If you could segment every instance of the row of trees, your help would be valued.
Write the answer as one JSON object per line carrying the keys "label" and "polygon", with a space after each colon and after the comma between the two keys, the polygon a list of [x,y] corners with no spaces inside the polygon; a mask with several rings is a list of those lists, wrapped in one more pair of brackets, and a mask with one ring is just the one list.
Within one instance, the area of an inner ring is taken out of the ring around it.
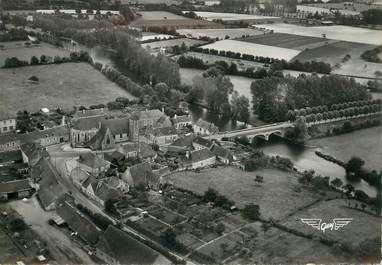
{"label": "row of trees", "polygon": [[338,76],[324,76],[320,77],[316,75],[308,76],[302,75],[296,78],[294,77],[281,78],[276,76],[269,77],[252,82],[251,87],[253,98],[254,113],[258,115],[260,119],[266,122],[278,122],[287,120],[287,116],[288,110],[292,110],[302,108],[321,106],[330,106],[337,104],[351,101],[370,100],[372,95],[361,85],[354,80]]}
{"label": "row of trees", "polygon": [[373,49],[365,51],[365,52],[361,54],[361,58],[365,60],[365,61],[378,63],[382,63],[382,61],[380,57],[379,56],[380,53],[382,53],[382,45]]}
{"label": "row of trees", "polygon": [[280,60],[275,58],[265,57],[239,53],[239,52],[226,51],[199,47],[190,47],[191,51],[193,51],[208,54],[215,55],[237,59],[241,59],[250,61],[254,61],[267,64],[272,64],[272,70],[277,71],[285,69],[300,71],[307,72],[314,72],[324,74],[328,74],[331,72],[331,68],[330,64],[323,62],[318,62],[314,61],[308,62],[300,62],[298,59],[292,62],[288,62],[285,60]]}
{"label": "row of trees", "polygon": [[52,63],[57,64],[65,63],[70,62],[90,62],[91,58],[87,52],[82,51],[80,52],[72,52],[69,57],[64,57],[56,56],[52,59],[51,57],[46,55],[42,55],[38,58],[37,56],[32,56],[29,62],[24,60],[21,60],[16,57],[6,58],[4,63],[3,68],[13,68],[26,66],[43,65]]}
{"label": "row of trees", "polygon": [[22,29],[12,28],[14,29],[10,29],[8,32],[0,34],[0,42],[15,41],[23,41],[28,39],[28,33],[26,30]]}
{"label": "row of trees", "polygon": [[376,103],[362,106],[355,107],[351,107],[343,109],[330,111],[311,113],[313,112],[308,112],[304,110],[297,111],[289,110],[287,114],[287,120],[293,121],[297,118],[302,116],[305,117],[306,121],[309,122],[319,121],[344,117],[350,117],[365,114],[380,112],[382,109],[382,103]]}

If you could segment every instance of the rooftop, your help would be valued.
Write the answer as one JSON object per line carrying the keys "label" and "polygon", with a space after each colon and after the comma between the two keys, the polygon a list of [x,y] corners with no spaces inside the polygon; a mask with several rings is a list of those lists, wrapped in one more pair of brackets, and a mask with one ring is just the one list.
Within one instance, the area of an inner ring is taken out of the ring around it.
{"label": "rooftop", "polygon": [[31,188],[31,187],[28,180],[27,179],[23,179],[21,180],[15,180],[7,182],[4,182],[0,183],[0,193],[12,193],[21,191],[30,190]]}
{"label": "rooftop", "polygon": [[103,167],[107,165],[107,162],[103,159],[97,156],[96,154],[92,153],[84,153],[79,156],[78,162],[82,164],[86,165],[92,168],[98,168]]}

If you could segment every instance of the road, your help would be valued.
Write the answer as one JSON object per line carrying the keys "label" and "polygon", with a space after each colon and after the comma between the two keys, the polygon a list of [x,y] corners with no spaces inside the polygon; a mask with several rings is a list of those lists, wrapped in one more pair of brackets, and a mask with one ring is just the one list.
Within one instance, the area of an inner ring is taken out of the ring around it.
{"label": "road", "polygon": [[9,202],[8,205],[20,214],[24,220],[43,240],[47,242],[47,247],[54,258],[59,264],[94,264],[86,252],[77,244],[72,240],[57,227],[48,224],[48,220],[52,217],[53,213],[44,211],[41,207],[35,195],[27,201],[17,200]]}

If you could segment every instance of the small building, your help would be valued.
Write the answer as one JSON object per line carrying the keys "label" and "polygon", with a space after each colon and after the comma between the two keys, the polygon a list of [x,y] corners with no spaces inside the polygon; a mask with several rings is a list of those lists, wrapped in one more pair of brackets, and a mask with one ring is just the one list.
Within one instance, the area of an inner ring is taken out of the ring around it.
{"label": "small building", "polygon": [[211,149],[211,151],[215,156],[216,154],[217,159],[221,161],[222,163],[227,164],[228,164],[233,161],[233,157],[232,153],[228,150],[222,147],[217,145],[213,145]]}
{"label": "small building", "polygon": [[15,198],[19,199],[23,198],[28,197],[31,195],[32,188],[29,183],[30,182],[26,179],[21,179],[23,180],[16,180],[5,182],[1,182],[0,185],[0,200],[7,200],[11,198]]}
{"label": "small building", "polygon": [[157,156],[157,154],[152,148],[149,144],[141,142],[139,144],[137,143],[128,143],[121,145],[118,149],[118,151],[126,156],[126,158],[137,157],[141,158],[144,161],[150,162],[154,160]]}
{"label": "small building", "polygon": [[16,129],[16,120],[15,118],[7,117],[0,117],[0,134],[5,133],[14,132]]}
{"label": "small building", "polygon": [[163,145],[170,144],[178,138],[178,135],[174,127],[170,126],[172,127],[163,127],[151,129],[148,134],[148,137],[151,142],[158,145]]}
{"label": "small building", "polygon": [[23,159],[22,154],[20,150],[14,150],[10,151],[0,152],[0,167],[8,166],[17,164],[19,163],[23,163]]}
{"label": "small building", "polygon": [[193,138],[194,138],[191,134],[183,137],[181,137],[179,138],[169,145],[166,152],[171,153],[177,154],[182,153],[184,154],[188,151],[193,151],[194,149],[193,142]]}
{"label": "small building", "polygon": [[83,153],[82,155],[81,153],[77,161],[78,163],[78,167],[94,175],[98,175],[102,172],[104,172],[110,167],[110,163],[105,160],[97,155],[93,153]]}
{"label": "small building", "polygon": [[195,150],[196,150],[205,149],[203,148],[211,149],[213,147],[214,143],[214,142],[199,136],[196,136],[193,140],[193,145]]}
{"label": "small building", "polygon": [[22,143],[36,143],[41,145],[42,146],[48,146],[61,143],[68,142],[69,140],[69,128],[65,125],[63,126],[59,126],[52,128],[44,130],[33,131],[33,132],[23,134],[19,134],[17,135],[21,142]]}
{"label": "small building", "polygon": [[146,187],[148,186],[150,181],[153,177],[153,173],[150,165],[147,161],[143,163],[137,164],[127,168],[125,172],[123,173],[122,178],[130,187],[134,187],[141,186]]}
{"label": "small building", "polygon": [[210,123],[201,119],[200,119],[193,125],[193,129],[196,134],[201,135],[210,135],[219,133],[219,129],[212,123]]}
{"label": "small building", "polygon": [[125,264],[170,264],[171,262],[161,255],[121,230],[111,225],[109,225],[105,232],[101,235],[99,240],[96,246],[96,256],[103,261],[108,264],[116,265]]}
{"label": "small building", "polygon": [[101,234],[101,230],[87,217],[77,209],[74,205],[67,201],[58,204],[56,212],[58,216],[60,216],[74,233],[87,244],[94,245],[96,244]]}
{"label": "small building", "polygon": [[11,133],[9,134],[5,134],[1,135],[0,140],[0,152],[15,150],[17,150],[20,148],[21,142],[20,140],[15,133]]}
{"label": "small building", "polygon": [[216,163],[216,157],[209,149],[203,148],[205,149],[202,149],[186,153],[186,156],[181,159],[180,166],[181,169],[193,169],[205,167],[212,165]]}
{"label": "small building", "polygon": [[28,164],[31,167],[35,166],[41,158],[48,157],[49,155],[46,150],[46,148],[37,143],[25,143],[27,144],[22,144],[20,148],[23,160],[23,162]]}
{"label": "small building", "polygon": [[192,126],[192,120],[191,115],[179,115],[179,116],[175,114],[174,118],[173,119],[173,123],[175,127],[177,130],[181,130],[187,127],[188,126]]}

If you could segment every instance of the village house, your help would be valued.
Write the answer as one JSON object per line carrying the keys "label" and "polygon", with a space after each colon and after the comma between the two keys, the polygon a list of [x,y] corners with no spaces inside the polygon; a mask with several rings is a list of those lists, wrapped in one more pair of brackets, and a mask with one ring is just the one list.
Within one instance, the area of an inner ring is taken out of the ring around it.
{"label": "village house", "polygon": [[92,245],[96,244],[101,234],[101,230],[87,217],[77,209],[74,205],[67,201],[63,201],[65,202],[60,202],[58,206],[56,211],[58,216],[60,216],[72,231],[82,240],[86,243]]}
{"label": "village house", "polygon": [[205,148],[203,149],[202,149],[190,152],[187,152],[185,156],[181,158],[181,160],[179,164],[179,168],[182,169],[193,169],[205,167],[212,165],[216,163],[216,157],[209,149]]}
{"label": "village house", "polygon": [[162,145],[170,144],[179,137],[174,127],[170,126],[172,127],[163,127],[150,129],[148,134],[148,138],[150,142],[161,146]]}
{"label": "village house", "polygon": [[179,130],[185,129],[188,126],[192,126],[192,120],[191,115],[179,115],[179,116],[175,114],[173,119],[173,123],[176,129]]}
{"label": "village house", "polygon": [[146,162],[138,164],[137,164],[127,168],[125,172],[123,174],[121,178],[123,180],[131,187],[139,187],[137,186],[147,187],[149,184],[154,178],[152,170],[150,164]]}
{"label": "village house", "polygon": [[32,187],[30,185],[28,180],[26,179],[22,179],[20,180],[14,180],[6,182],[1,182],[0,185],[0,200],[7,200],[11,198],[15,198],[20,199],[25,198],[30,196],[31,194]]}
{"label": "village house", "polygon": [[169,145],[167,149],[167,152],[171,154],[171,153],[176,154],[182,153],[185,154],[187,150],[188,151],[192,151],[195,149],[193,145],[193,140],[194,136],[190,134],[189,135],[182,137],[179,138]]}
{"label": "village house", "polygon": [[50,156],[49,155],[46,150],[46,148],[37,143],[25,143],[27,144],[22,144],[20,148],[23,160],[23,162],[28,164],[31,167],[35,166],[41,158],[46,157]]}
{"label": "village house", "polygon": [[0,167],[10,166],[14,165],[18,163],[23,163],[23,159],[22,154],[20,150],[13,150],[11,151],[1,152],[0,155]]}
{"label": "village house", "polygon": [[140,142],[139,144],[137,143],[127,143],[120,146],[118,150],[120,152],[126,156],[126,158],[134,157],[138,157],[142,160],[147,162],[151,162],[152,161],[157,157],[157,153],[154,151],[150,145],[146,143]]}
{"label": "village house", "polygon": [[21,145],[20,139],[18,139],[17,135],[13,133],[9,134],[7,134],[1,135],[0,140],[0,152],[15,150],[18,150],[20,147],[20,143]]}
{"label": "village house", "polygon": [[101,173],[106,171],[110,166],[110,163],[105,160],[97,155],[93,153],[81,153],[77,161],[77,166],[86,171],[94,175],[97,175]]}
{"label": "village house", "polygon": [[217,159],[222,162],[222,163],[227,164],[231,163],[234,159],[234,157],[230,151],[222,147],[215,144],[216,145],[213,145],[211,149],[210,149],[213,154],[216,155]]}
{"label": "village house", "polygon": [[217,127],[212,123],[210,123],[201,119],[200,119],[195,123],[193,125],[193,129],[196,134],[201,135],[207,135],[217,134],[219,131],[218,127]]}
{"label": "village house", "polygon": [[114,265],[129,264],[167,264],[171,263],[167,259],[144,244],[138,241],[126,233],[111,225],[109,225],[105,232],[101,235],[97,244],[96,245],[96,256],[103,261],[108,264]]}
{"label": "village house", "polygon": [[39,161],[33,169],[32,167],[32,172],[31,176],[34,181],[39,180],[37,194],[40,202],[42,206],[46,211],[50,211],[56,209],[56,203],[58,199],[65,193],[62,186],[58,183],[57,178],[58,173],[54,170],[52,165],[50,165],[50,162],[43,158]]}
{"label": "village house", "polygon": [[116,166],[120,163],[124,161],[126,157],[125,156],[124,154],[118,151],[115,151],[111,153],[104,153],[104,159],[112,165]]}
{"label": "village house", "polygon": [[65,142],[69,142],[69,128],[65,125],[63,126],[58,126],[50,129],[33,131],[33,132],[23,134],[19,134],[17,135],[21,142],[22,143],[36,143],[41,145],[42,146],[48,146]]}
{"label": "village house", "polygon": [[195,150],[200,150],[205,148],[210,149],[213,147],[214,143],[214,142],[207,139],[203,138],[199,136],[196,136],[193,140],[193,145]]}
{"label": "village house", "polygon": [[16,130],[16,119],[14,118],[8,117],[2,116],[4,117],[0,117],[0,134],[5,133],[7,133],[12,132]]}

